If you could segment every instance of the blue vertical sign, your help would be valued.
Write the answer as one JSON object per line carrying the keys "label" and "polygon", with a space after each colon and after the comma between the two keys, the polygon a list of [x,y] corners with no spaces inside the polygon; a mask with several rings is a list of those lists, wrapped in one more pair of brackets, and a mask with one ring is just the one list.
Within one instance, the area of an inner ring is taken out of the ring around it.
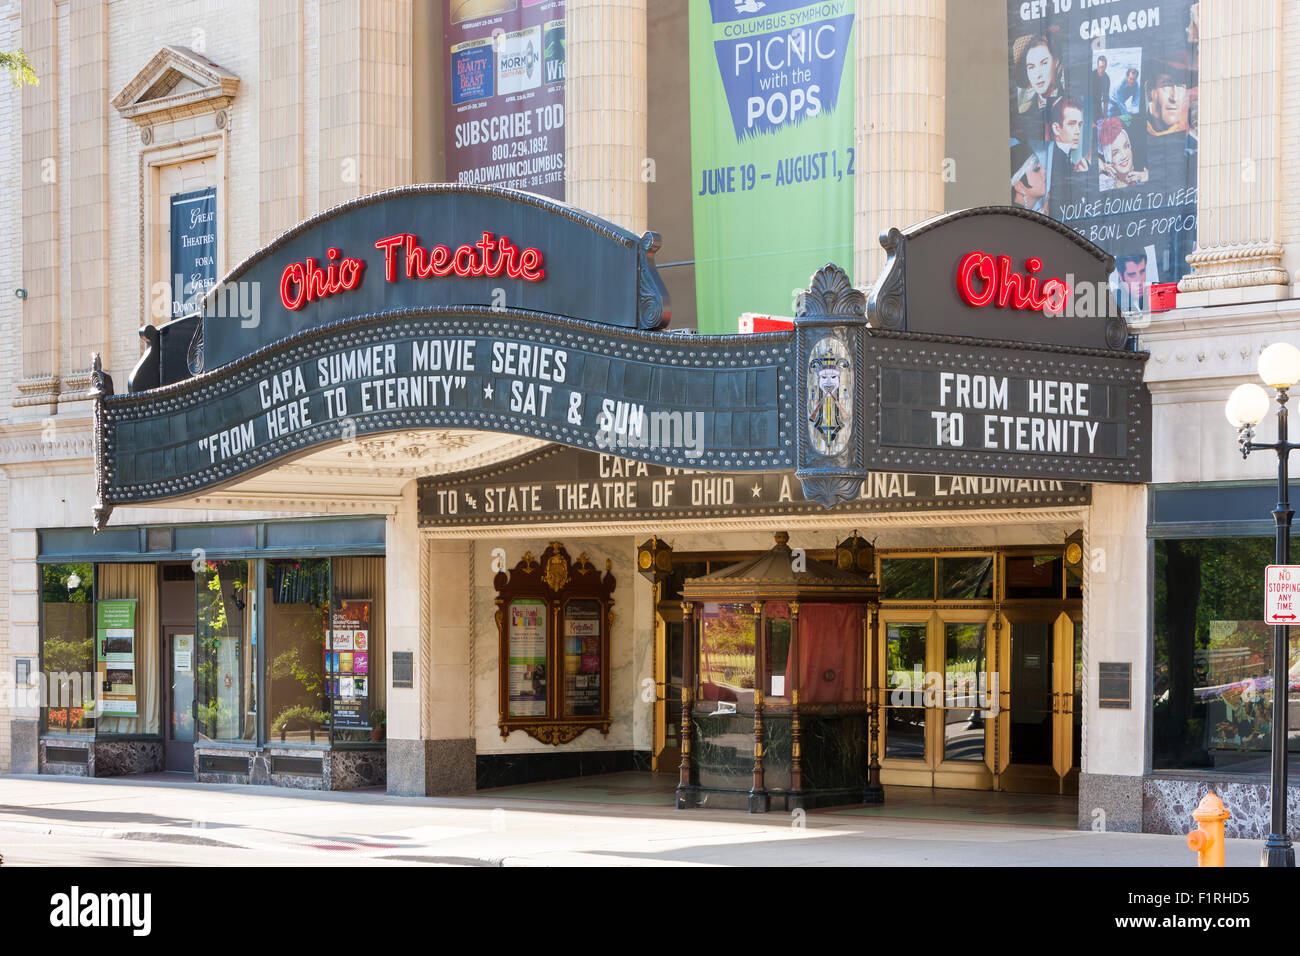
{"label": "blue vertical sign", "polygon": [[203,296],[217,282],[216,188],[210,187],[200,190],[172,195],[171,200],[171,246],[172,318],[196,311]]}

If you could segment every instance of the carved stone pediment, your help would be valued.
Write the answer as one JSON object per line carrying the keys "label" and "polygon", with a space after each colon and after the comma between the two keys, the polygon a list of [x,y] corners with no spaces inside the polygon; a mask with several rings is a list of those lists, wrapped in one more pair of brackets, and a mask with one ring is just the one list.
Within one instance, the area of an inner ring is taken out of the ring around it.
{"label": "carved stone pediment", "polygon": [[161,121],[214,112],[225,108],[238,92],[240,78],[188,48],[168,45],[163,47],[112,101],[114,108],[124,117],[144,127]]}

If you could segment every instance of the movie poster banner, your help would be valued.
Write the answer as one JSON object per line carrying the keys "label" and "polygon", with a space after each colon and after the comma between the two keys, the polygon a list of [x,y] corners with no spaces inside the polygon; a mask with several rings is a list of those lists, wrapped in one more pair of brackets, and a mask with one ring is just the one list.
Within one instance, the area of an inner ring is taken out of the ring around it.
{"label": "movie poster banner", "polygon": [[1146,312],[1151,283],[1175,282],[1189,271],[1185,258],[1194,248],[1197,226],[1199,4],[1191,0],[1118,0],[1102,5],[1071,0],[1008,0],[1011,141],[1010,202],[1051,215],[1117,257],[1113,280],[1121,307],[1130,312]]}
{"label": "movie poster banner", "polygon": [[548,713],[548,685],[547,664],[548,618],[546,602],[536,599],[520,599],[511,602],[508,611],[508,632],[509,717],[544,716]]}
{"label": "movie poster banner", "polygon": [[713,0],[690,4],[691,123],[695,272],[700,333],[737,333],[737,319],[744,310],[792,315],[794,290],[807,288],[809,276],[829,261],[851,262],[853,247],[853,178],[858,161],[854,141],[853,3],[848,0],[769,0],[765,4]]}
{"label": "movie poster banner", "polygon": [[333,706],[333,724],[336,729],[369,729],[368,652],[372,622],[372,600],[342,600],[332,611],[329,647],[326,651],[326,666],[328,686]]}
{"label": "movie poster banner", "polygon": [[444,40],[450,65],[444,115],[446,143],[446,180],[465,184],[498,186],[534,192],[555,199],[565,199],[564,162],[565,0],[444,0]]}

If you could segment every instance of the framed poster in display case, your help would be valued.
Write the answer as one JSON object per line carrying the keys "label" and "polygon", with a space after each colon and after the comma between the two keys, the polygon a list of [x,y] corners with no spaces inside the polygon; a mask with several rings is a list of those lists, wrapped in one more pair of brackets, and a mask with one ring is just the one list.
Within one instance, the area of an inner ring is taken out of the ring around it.
{"label": "framed poster in display case", "polygon": [[609,649],[615,581],[608,560],[602,576],[584,553],[572,560],[560,542],[551,542],[539,561],[529,551],[512,570],[499,572],[494,579],[500,647],[500,727],[503,738],[520,729],[540,741],[555,745],[569,742],[590,728],[607,734],[611,723],[609,685]]}
{"label": "framed poster in display case", "polygon": [[369,658],[369,636],[372,623],[372,600],[339,600],[332,608],[330,630],[325,651],[325,669],[331,705],[333,726],[336,731],[369,731],[371,707],[368,682]]}

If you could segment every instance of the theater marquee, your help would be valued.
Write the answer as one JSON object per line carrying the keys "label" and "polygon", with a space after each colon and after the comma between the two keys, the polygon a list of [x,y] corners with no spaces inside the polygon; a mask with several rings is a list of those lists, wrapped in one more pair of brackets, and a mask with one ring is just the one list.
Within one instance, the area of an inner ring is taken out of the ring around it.
{"label": "theater marquee", "polygon": [[[1006,208],[966,211],[886,236],[891,261],[869,300],[832,264],[818,271],[798,303],[794,330],[744,337],[665,333],[670,306],[653,262],[658,236],[639,236],[542,197],[496,189],[447,185],[410,187],[359,199],[308,221],[249,258],[205,296],[202,311],[142,332],[148,346],[121,396],[95,360],[98,527],[117,504],[185,498],[232,485],[253,472],[363,435],[429,428],[493,431],[527,436],[658,467],[756,478],[718,478],[715,487],[784,509],[859,501],[872,473],[994,476],[1035,481],[1145,481],[1149,474],[1149,396],[1141,382],[1145,354],[1126,350],[1127,329],[1106,288],[1107,254],[1042,216]],[[624,487],[624,497],[529,499],[546,513],[618,512],[656,506],[654,482]],[[1100,309],[1086,307],[1087,289],[1100,296]]]}
{"label": "theater marquee", "polygon": [[[429,528],[483,527],[609,521],[661,521],[689,518],[711,519],[771,515],[812,515],[826,512],[822,505],[806,497],[792,469],[745,474],[709,470],[672,468],[569,448],[549,447],[504,464],[453,477],[419,480],[419,525]],[[862,481],[856,495],[838,506],[845,516],[1009,509],[1077,508],[1091,503],[1090,485],[1058,480],[875,472]]]}

